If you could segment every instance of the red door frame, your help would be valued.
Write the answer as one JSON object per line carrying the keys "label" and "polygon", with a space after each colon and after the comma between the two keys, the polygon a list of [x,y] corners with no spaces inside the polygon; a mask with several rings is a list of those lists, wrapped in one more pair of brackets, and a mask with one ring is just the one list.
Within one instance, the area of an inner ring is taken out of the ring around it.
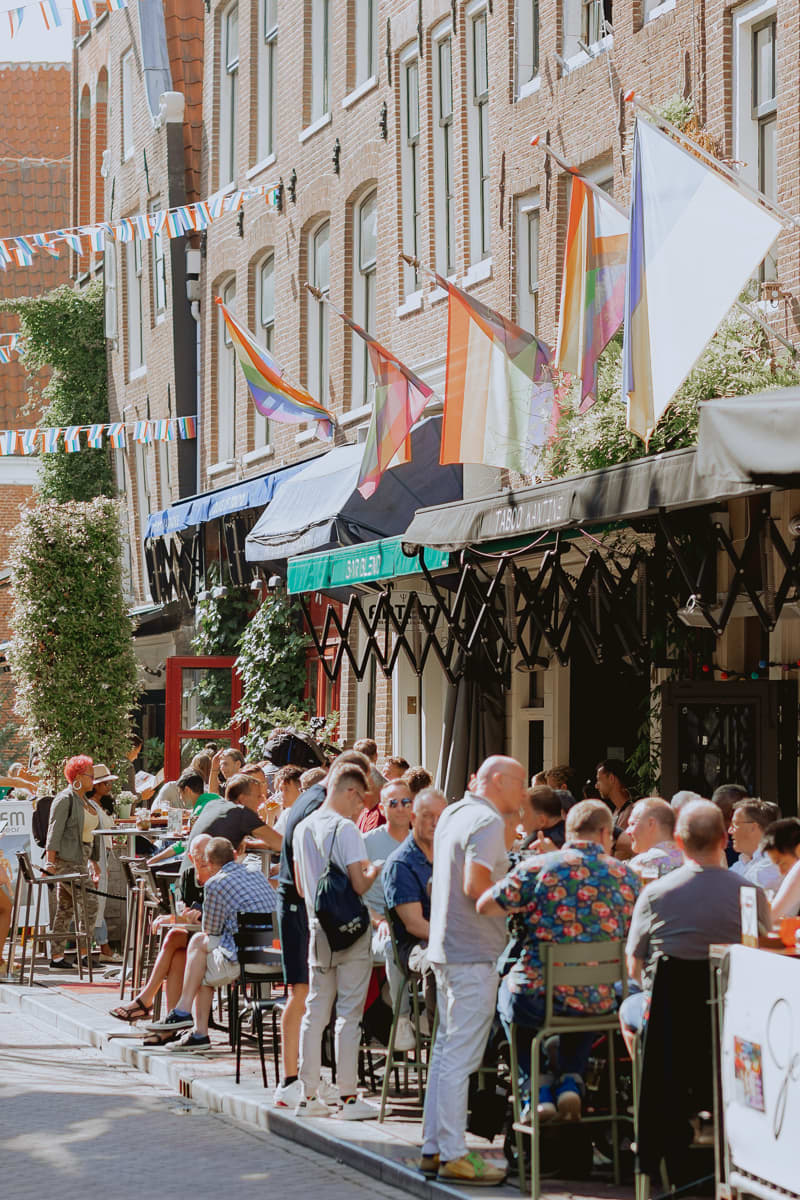
{"label": "red door frame", "polygon": [[[181,773],[180,756],[181,741],[188,736],[209,739],[216,737],[229,740],[232,747],[240,748],[242,726],[233,722],[233,717],[238,709],[242,693],[241,678],[235,667],[236,658],[223,656],[207,656],[187,657],[175,656],[167,659],[166,668],[165,747],[165,776],[167,780],[176,780]],[[203,667],[228,668],[231,672],[231,725],[226,729],[185,729],[181,727],[182,689],[182,670]]]}

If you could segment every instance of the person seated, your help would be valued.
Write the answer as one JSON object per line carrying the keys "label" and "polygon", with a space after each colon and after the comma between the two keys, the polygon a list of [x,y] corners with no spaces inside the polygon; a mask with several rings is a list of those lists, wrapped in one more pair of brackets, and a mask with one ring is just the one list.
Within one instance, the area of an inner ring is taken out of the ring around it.
{"label": "person seated", "polygon": [[[221,799],[217,794],[205,792],[205,783],[201,775],[193,769],[189,768],[182,773],[177,782],[180,806],[184,809],[190,810],[195,818],[200,813],[209,801]],[[151,869],[162,864],[181,857],[184,853],[186,848],[182,841],[168,846],[148,858],[148,865]]]}
{"label": "person seated", "polygon": [[326,767],[314,767],[304,770],[300,778],[300,785],[301,793],[306,791],[326,778],[328,771]]}
{"label": "person seated", "polygon": [[244,755],[237,749],[233,747],[228,747],[217,750],[212,757],[211,768],[208,785],[209,791],[222,795],[226,793],[227,782],[240,772],[245,763]]}
{"label": "person seated", "polygon": [[433,785],[433,778],[430,772],[423,766],[415,766],[408,769],[404,774],[403,778],[410,790],[412,797],[417,795],[421,791]]}
{"label": "person seated", "polygon": [[554,791],[566,791],[572,793],[575,786],[576,778],[576,773],[573,768],[568,765],[561,765],[549,769],[545,774],[544,783]]}
{"label": "person seated", "polygon": [[[524,921],[526,936],[520,957],[502,981],[498,997],[498,1013],[507,1033],[512,1023],[516,1025],[522,1091],[529,1089],[531,1041],[545,1019],[544,974],[539,947],[542,942],[602,941],[625,938],[640,884],[631,867],[611,857],[614,822],[608,806],[602,801],[590,800],[578,803],[568,812],[564,848],[523,862],[482,894],[476,905],[479,914],[494,915],[518,912]],[[584,1081],[593,1035],[589,1033],[560,1037],[556,1078],[544,1075],[537,1104],[540,1121],[559,1115],[564,1119],[580,1119]],[[555,1013],[585,1015],[610,1012],[617,1006],[613,986],[557,989],[554,999]]]}
{"label": "person seated", "polygon": [[301,782],[304,772],[302,768],[292,764],[287,764],[278,770],[274,778],[274,791],[280,798],[282,810],[273,828],[282,838],[291,808],[301,793]]}
{"label": "person seated", "polygon": [[520,851],[535,854],[544,853],[561,848],[565,840],[565,816],[561,799],[562,794],[548,785],[531,787],[527,793],[528,804],[523,808],[523,824],[526,831],[526,835],[519,847]]}
{"label": "person seated", "polygon": [[778,870],[781,877],[781,883],[771,905],[771,916],[774,923],[785,917],[796,915],[800,909],[800,820],[795,817],[779,819],[769,825],[765,831],[761,843],[761,848]]}
{"label": "person seated", "polygon": [[780,870],[760,847],[766,829],[780,818],[780,809],[776,804],[751,798],[735,802],[728,830],[733,846],[739,857],[729,868],[748,882],[775,893],[781,886],[782,878]]}
{"label": "person seated", "polygon": [[[392,924],[400,965],[404,972],[422,975],[428,1023],[431,1027],[435,1010],[435,985],[432,968],[427,959],[427,946],[430,928],[431,886],[435,828],[447,803],[444,794],[436,788],[421,790],[413,799],[410,833],[386,859],[381,876],[386,912]],[[392,1004],[397,1002],[397,989],[402,986],[403,978],[397,979],[393,961],[391,939],[386,946],[387,975],[392,993]],[[398,1022],[396,1048],[401,1049],[400,1041],[401,1025],[406,1041],[410,1032],[413,1046],[413,1030],[404,1005],[404,1014]]]}
{"label": "person seated", "polygon": [[275,911],[277,904],[276,893],[262,873],[248,870],[243,863],[237,862],[233,844],[225,837],[211,837],[204,847],[207,869],[202,917],[202,932],[193,937],[188,948],[180,996],[163,1020],[146,1026],[152,1033],[174,1033],[188,1031],[175,1045],[175,1050],[196,1051],[211,1048],[208,1026],[214,991],[230,984],[240,975],[235,938],[239,913],[269,913]]}
{"label": "person seated", "polygon": [[401,779],[405,773],[409,770],[410,766],[409,762],[401,756],[391,756],[386,759],[382,768],[382,772],[387,781],[392,782]]}
{"label": "person seated", "polygon": [[634,855],[629,864],[643,882],[661,877],[684,864],[683,853],[674,841],[676,813],[669,803],[659,797],[649,797],[636,802],[629,817],[627,829]]}
{"label": "person seated", "polygon": [[[684,865],[648,885],[641,893],[634,909],[626,950],[629,978],[642,986],[642,991],[628,996],[620,1006],[620,1021],[627,1048],[633,1053],[635,1035],[644,1027],[657,959],[662,955],[688,960],[701,960],[708,957],[709,946],[716,943],[739,943],[741,939],[740,891],[750,883],[726,867],[724,853],[728,839],[721,809],[707,799],[687,803],[679,812],[676,828],[676,842],[686,858]],[[764,932],[771,928],[769,904],[763,891],[757,887],[758,922]]]}
{"label": "person seated", "polygon": [[[729,829],[733,814],[734,805],[741,800],[748,798],[748,790],[740,784],[730,783],[718,786],[711,795],[711,802],[715,804],[721,809],[726,829]],[[730,840],[726,848],[727,865],[731,867],[738,857],[737,853]],[[777,813],[776,819],[781,814]]]}
{"label": "person seated", "polygon": [[225,798],[217,797],[208,801],[194,820],[189,838],[189,847],[199,833],[207,833],[213,837],[227,838],[238,850],[245,840],[262,842],[272,851],[280,851],[282,837],[264,823],[258,811],[261,800],[261,790],[258,780],[251,776],[240,774],[232,777],[227,786]]}
{"label": "person seated", "polygon": [[[155,997],[165,983],[168,1010],[175,1006],[182,989],[187,947],[192,935],[180,926],[199,923],[202,919],[203,897],[202,889],[211,871],[206,858],[206,849],[211,838],[206,834],[201,834],[194,840],[189,856],[193,869],[183,875],[179,883],[179,895],[185,906],[183,913],[175,918],[164,916],[157,918],[154,927],[172,923],[172,927],[166,935],[145,985],[130,1003],[121,1005],[110,1011],[110,1015],[122,1021],[133,1023],[150,1015]],[[155,1035],[152,1041],[145,1044],[159,1045],[172,1038]]]}

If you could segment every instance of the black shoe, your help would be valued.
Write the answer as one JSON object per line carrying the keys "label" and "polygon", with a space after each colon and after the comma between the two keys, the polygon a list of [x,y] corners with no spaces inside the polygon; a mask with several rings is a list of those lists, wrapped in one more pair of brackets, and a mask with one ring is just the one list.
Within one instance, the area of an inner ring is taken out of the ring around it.
{"label": "black shoe", "polygon": [[76,969],[76,965],[74,961],[66,958],[65,956],[60,959],[52,959],[48,962],[51,969],[62,970],[72,970]]}
{"label": "black shoe", "polygon": [[152,1021],[144,1027],[151,1032],[193,1030],[194,1022],[192,1015],[188,1014],[184,1016],[179,1015],[175,1010],[171,1010],[167,1017],[159,1021]]}

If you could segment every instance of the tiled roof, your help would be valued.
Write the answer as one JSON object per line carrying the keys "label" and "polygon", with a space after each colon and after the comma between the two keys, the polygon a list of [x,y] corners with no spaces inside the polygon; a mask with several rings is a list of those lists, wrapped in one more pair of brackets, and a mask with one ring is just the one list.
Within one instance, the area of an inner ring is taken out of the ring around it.
{"label": "tiled roof", "polygon": [[[44,63],[0,63],[0,111],[4,115],[0,133],[0,237],[44,231],[69,225],[70,217],[70,126],[71,90],[69,65]],[[46,253],[36,253],[31,267],[8,266],[0,275],[0,299],[40,294],[69,280],[69,252],[65,249],[57,260]],[[31,425],[38,415],[26,416],[20,411],[25,399],[26,372],[15,361],[0,367],[0,429]],[[0,313],[0,335],[20,328],[16,316]]]}

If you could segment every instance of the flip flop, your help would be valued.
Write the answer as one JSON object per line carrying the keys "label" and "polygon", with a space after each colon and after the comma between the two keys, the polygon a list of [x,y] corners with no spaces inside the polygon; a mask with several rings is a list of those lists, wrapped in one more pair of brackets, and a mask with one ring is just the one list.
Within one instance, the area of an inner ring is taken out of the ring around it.
{"label": "flip flop", "polygon": [[110,1015],[114,1018],[131,1024],[150,1015],[152,1006],[146,1006],[137,998],[128,1005],[122,1005],[110,1011]]}

